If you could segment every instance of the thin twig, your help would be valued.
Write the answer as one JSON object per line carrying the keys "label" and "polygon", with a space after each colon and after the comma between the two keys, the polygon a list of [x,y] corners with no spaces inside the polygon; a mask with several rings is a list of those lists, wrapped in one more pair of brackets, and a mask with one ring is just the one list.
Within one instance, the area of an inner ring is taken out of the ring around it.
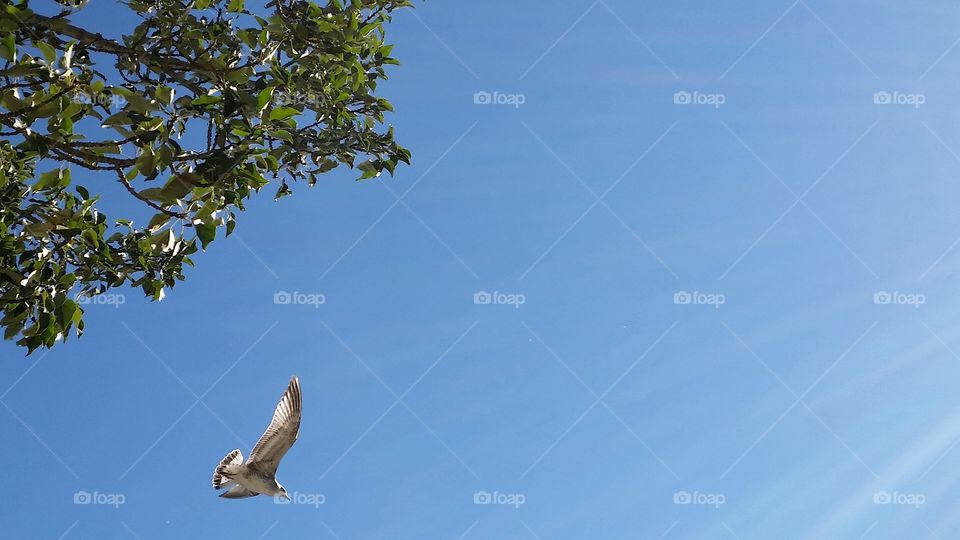
{"label": "thin twig", "polygon": [[116,168],[115,171],[121,183],[131,195],[142,201],[152,208],[169,216],[184,219],[188,216],[184,213],[175,212],[160,206],[141,195],[129,182],[120,168]]}

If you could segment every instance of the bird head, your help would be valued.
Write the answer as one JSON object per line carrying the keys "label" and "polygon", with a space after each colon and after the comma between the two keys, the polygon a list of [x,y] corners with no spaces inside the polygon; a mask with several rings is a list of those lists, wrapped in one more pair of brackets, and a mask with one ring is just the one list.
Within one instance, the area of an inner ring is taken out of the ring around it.
{"label": "bird head", "polygon": [[289,501],[290,499],[289,494],[288,496],[287,492],[283,486],[280,486],[279,491],[279,495],[280,499]]}

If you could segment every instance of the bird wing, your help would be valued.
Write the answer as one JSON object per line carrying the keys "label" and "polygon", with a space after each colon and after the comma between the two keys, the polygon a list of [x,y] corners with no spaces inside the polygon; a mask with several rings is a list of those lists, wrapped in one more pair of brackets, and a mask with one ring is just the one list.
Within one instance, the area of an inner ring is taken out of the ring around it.
{"label": "bird wing", "polygon": [[232,487],[227,491],[219,495],[220,497],[225,498],[232,499],[253,497],[259,494],[254,492],[238,484],[232,484]]}
{"label": "bird wing", "polygon": [[301,390],[298,378],[294,375],[278,404],[270,424],[253,449],[248,459],[247,464],[262,471],[275,474],[280,461],[297,439],[301,421],[301,411],[302,407]]}

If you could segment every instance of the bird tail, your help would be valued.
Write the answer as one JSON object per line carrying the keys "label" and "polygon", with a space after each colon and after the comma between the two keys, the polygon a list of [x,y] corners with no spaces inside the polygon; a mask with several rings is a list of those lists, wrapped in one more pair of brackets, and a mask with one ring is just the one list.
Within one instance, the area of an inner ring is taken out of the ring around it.
{"label": "bird tail", "polygon": [[220,489],[224,487],[231,481],[229,477],[236,473],[236,469],[243,463],[243,457],[239,449],[234,449],[222,459],[216,468],[213,475],[212,482],[214,489]]}

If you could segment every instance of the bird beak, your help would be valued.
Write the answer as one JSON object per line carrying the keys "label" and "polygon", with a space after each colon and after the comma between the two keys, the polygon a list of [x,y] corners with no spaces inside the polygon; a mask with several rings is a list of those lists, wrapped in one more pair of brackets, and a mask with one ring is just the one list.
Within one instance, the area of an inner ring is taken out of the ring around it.
{"label": "bird beak", "polygon": [[280,497],[283,500],[289,501],[291,500],[289,496],[286,494],[281,494]]}

